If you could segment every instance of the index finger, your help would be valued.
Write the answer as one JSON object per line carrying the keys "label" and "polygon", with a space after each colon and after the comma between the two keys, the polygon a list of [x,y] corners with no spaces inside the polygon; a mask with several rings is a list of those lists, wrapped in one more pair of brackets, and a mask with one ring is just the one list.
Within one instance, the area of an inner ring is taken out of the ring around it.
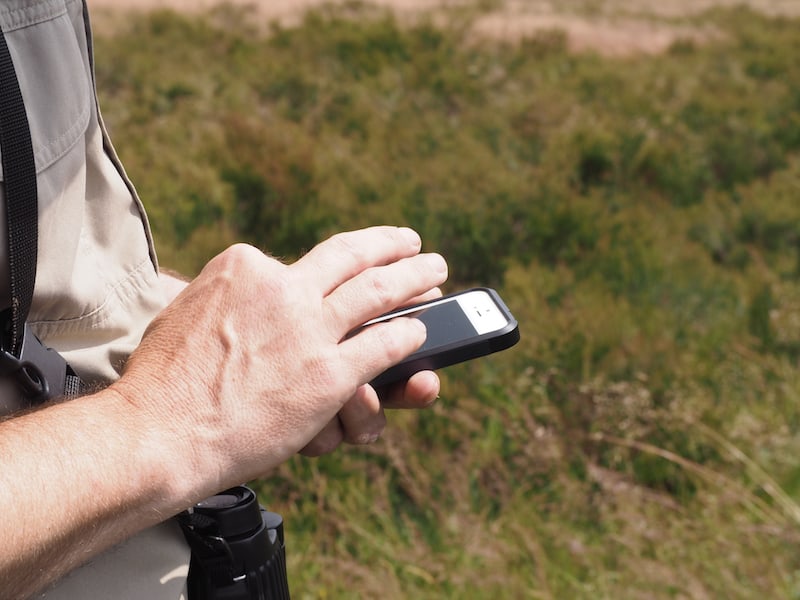
{"label": "index finger", "polygon": [[317,245],[297,262],[292,265],[293,269],[308,271],[308,276],[319,283],[325,297],[340,285],[371,267],[382,266],[418,254],[421,249],[421,239],[415,231],[406,227],[378,226],[360,230],[337,234]]}

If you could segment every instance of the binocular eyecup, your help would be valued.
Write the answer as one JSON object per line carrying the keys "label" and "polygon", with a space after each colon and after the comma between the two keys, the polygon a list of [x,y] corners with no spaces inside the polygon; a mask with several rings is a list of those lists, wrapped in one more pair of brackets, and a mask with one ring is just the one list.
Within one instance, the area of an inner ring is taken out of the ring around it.
{"label": "binocular eyecup", "polygon": [[238,486],[211,497],[195,505],[191,511],[180,516],[183,531],[192,551],[188,583],[189,600],[290,600],[286,570],[283,522],[281,517],[260,507],[254,492],[245,486]]}

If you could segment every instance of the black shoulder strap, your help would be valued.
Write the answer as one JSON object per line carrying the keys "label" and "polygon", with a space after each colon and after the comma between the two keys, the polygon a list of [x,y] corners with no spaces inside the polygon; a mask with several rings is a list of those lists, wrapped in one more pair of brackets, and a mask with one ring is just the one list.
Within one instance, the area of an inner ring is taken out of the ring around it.
{"label": "black shoulder strap", "polygon": [[18,356],[21,349],[24,327],[32,302],[36,271],[38,245],[38,211],[36,169],[29,125],[21,92],[10,52],[4,35],[0,35],[0,148],[5,186],[12,313],[10,337],[10,351]]}
{"label": "black shoulder strap", "polygon": [[43,345],[29,329],[26,324],[33,297],[38,255],[38,193],[35,160],[29,124],[16,72],[4,33],[0,30],[0,141],[7,216],[8,254],[10,275],[11,311],[2,313],[3,323],[0,332],[0,376],[14,376],[24,396],[34,402],[40,402],[53,397],[71,397],[83,392],[82,382],[61,355]]}

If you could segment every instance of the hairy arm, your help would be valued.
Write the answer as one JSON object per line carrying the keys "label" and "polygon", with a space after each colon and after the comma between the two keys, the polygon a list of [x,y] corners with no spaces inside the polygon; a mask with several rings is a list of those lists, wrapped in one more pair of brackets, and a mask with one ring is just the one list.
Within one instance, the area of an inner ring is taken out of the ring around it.
{"label": "hairy arm", "polygon": [[[96,394],[41,409],[0,424],[0,512],[0,588],[6,598],[25,598],[110,546],[223,489],[261,476],[300,450],[312,454],[328,451],[342,441],[369,442],[384,427],[383,411],[374,390],[365,383],[421,345],[426,332],[415,319],[398,319],[349,338],[347,333],[365,321],[436,288],[446,278],[446,265],[439,255],[421,255],[419,237],[409,230],[384,227],[333,236],[293,265],[284,265],[247,246],[234,246],[214,259],[152,323],[118,383]],[[439,387],[434,374],[424,373],[412,379],[391,401],[396,406],[423,406],[432,400]]]}
{"label": "hairy arm", "polygon": [[165,453],[166,446],[159,437],[160,428],[148,426],[144,415],[113,390],[109,389],[100,393],[42,409],[0,424],[0,455],[4,460],[0,472],[0,503],[4,516],[0,529],[0,587],[5,598],[25,598],[107,548],[179,511],[179,492],[170,489],[170,473],[177,466],[169,462],[177,457]]}

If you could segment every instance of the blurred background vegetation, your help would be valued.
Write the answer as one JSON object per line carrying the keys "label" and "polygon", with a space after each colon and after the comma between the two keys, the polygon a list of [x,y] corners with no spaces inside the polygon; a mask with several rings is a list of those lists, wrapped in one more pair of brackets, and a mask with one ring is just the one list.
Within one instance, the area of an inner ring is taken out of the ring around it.
{"label": "blurred background vegetation", "polygon": [[683,21],[717,31],[708,40],[676,39],[664,54],[605,58],[593,52],[571,53],[562,31],[540,31],[515,42],[476,38],[470,24],[493,3],[482,2],[442,19],[399,21],[387,12],[356,4],[313,11],[298,25],[265,27],[250,11],[230,8],[198,16],[161,12],[133,17],[96,41],[98,91],[115,143],[150,212],[162,264],[191,274],[232,241],[244,239],[290,261],[333,232],[379,223],[412,225],[452,266],[447,292],[475,284],[497,287],[521,323],[522,341],[512,351],[444,371],[442,398],[429,412],[393,414],[383,441],[367,448],[347,448],[321,460],[294,459],[256,485],[265,504],[286,518],[290,578],[295,598],[800,598],[800,20],[737,9],[710,11]]}

